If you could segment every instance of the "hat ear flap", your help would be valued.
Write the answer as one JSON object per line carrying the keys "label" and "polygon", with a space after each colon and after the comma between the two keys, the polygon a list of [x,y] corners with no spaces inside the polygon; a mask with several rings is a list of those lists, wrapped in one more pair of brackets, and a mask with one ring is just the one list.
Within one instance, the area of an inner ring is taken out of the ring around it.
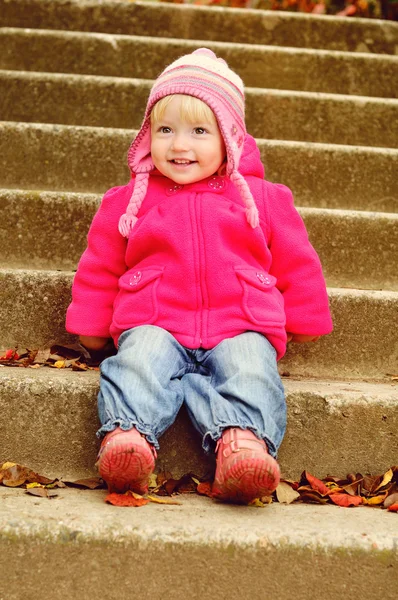
{"label": "hat ear flap", "polygon": [[137,174],[135,180],[134,189],[125,213],[120,217],[118,229],[122,236],[128,237],[137,220],[137,215],[143,200],[147,192],[149,176],[147,172],[142,174]]}

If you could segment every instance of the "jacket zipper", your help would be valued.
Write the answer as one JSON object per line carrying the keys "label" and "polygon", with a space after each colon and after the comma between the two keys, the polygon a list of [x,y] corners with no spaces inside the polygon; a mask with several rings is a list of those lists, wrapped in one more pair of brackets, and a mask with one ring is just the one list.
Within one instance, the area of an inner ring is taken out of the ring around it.
{"label": "jacket zipper", "polygon": [[196,192],[194,200],[195,215],[196,225],[197,243],[198,253],[198,273],[199,279],[200,299],[199,312],[200,310],[199,329],[199,338],[200,346],[202,346],[203,326],[203,318],[204,298],[203,283],[202,278],[203,274],[202,263],[202,255],[203,250],[202,239],[202,232],[200,223],[201,211],[201,194]]}

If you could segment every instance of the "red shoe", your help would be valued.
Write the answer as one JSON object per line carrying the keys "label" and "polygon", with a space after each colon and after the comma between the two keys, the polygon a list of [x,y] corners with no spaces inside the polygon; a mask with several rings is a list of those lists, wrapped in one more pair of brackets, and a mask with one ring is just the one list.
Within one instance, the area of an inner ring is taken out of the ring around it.
{"label": "red shoe", "polygon": [[134,428],[125,432],[119,427],[104,436],[98,456],[96,465],[100,475],[105,481],[110,492],[124,493],[128,490],[132,490],[140,494],[148,493],[148,479],[155,467],[156,449]]}
{"label": "red shoe", "polygon": [[271,494],[276,488],[280,479],[280,469],[278,463],[269,453],[265,442],[257,437],[251,431],[238,428],[229,428],[224,431],[216,446],[217,462],[215,477],[212,489],[213,497],[224,501],[246,504],[257,498]]}

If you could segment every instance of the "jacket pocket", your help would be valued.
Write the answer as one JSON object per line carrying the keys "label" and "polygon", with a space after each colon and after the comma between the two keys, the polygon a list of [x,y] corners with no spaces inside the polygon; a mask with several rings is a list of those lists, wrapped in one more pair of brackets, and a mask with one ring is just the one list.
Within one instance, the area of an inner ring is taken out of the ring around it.
{"label": "jacket pocket", "polygon": [[242,287],[242,307],[248,319],[255,324],[260,326],[273,325],[284,326],[286,321],[283,303],[283,298],[276,286],[276,278],[265,271],[243,267],[236,267],[235,271]]}
{"label": "jacket pocket", "polygon": [[150,268],[146,268],[130,270],[119,279],[119,286],[120,290],[115,302],[113,320],[114,325],[119,328],[130,328],[137,325],[150,324],[156,321],[158,314],[157,288],[164,269],[160,267],[154,267]]}

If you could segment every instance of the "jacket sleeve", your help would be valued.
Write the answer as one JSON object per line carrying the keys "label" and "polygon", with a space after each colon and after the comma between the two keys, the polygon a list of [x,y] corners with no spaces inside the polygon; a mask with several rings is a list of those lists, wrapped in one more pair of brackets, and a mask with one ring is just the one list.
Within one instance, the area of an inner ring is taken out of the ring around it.
{"label": "jacket sleeve", "polygon": [[132,184],[120,187],[113,188],[106,193],[89,229],[87,241],[88,245],[79,262],[72,286],[72,301],[68,308],[66,318],[66,329],[71,333],[88,336],[109,337],[109,330],[112,319],[114,301],[118,291],[118,279],[126,271],[125,256],[127,241],[118,231],[118,224],[120,216],[124,213],[132,191]]}
{"label": "jacket sleeve", "polygon": [[277,281],[276,286],[283,295],[286,318],[286,330],[291,333],[309,335],[323,335],[331,332],[333,328],[325,282],[319,257],[309,241],[307,232],[303,221],[295,208],[292,193],[285,185],[266,182],[267,193],[264,198],[268,211],[268,225],[269,229],[268,242],[272,257],[272,262],[270,273],[276,277]]}

